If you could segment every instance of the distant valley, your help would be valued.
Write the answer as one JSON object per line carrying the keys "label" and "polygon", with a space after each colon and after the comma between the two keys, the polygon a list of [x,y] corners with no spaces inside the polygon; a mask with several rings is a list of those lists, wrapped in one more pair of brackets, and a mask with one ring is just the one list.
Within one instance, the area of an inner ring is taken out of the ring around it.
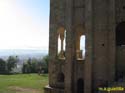
{"label": "distant valley", "polygon": [[37,59],[41,58],[49,53],[48,52],[47,50],[31,49],[2,49],[4,50],[0,50],[0,58],[7,59],[9,55],[10,56],[18,56],[20,60],[21,59],[24,60],[22,59],[33,58],[37,58]]}

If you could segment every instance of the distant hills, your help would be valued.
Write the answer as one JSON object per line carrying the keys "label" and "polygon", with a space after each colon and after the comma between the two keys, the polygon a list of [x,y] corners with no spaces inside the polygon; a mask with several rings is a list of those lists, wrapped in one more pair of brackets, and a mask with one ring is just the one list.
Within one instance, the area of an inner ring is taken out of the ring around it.
{"label": "distant hills", "polygon": [[17,56],[21,59],[26,59],[30,57],[31,58],[41,58],[46,55],[48,54],[48,50],[32,49],[0,49],[0,58],[6,59],[7,58],[9,57],[7,56]]}

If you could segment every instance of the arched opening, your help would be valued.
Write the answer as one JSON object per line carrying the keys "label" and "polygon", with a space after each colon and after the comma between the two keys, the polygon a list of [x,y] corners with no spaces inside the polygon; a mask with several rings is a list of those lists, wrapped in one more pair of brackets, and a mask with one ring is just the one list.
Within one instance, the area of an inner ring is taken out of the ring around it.
{"label": "arched opening", "polygon": [[65,44],[66,36],[66,30],[62,27],[61,26],[58,30],[58,54],[59,58],[64,59],[65,57],[65,48],[66,42]]}
{"label": "arched opening", "polygon": [[85,35],[82,35],[80,39],[80,50],[82,50],[82,58],[85,59]]}
{"label": "arched opening", "polygon": [[57,77],[57,81],[61,83],[65,82],[64,81],[65,76],[64,75],[63,73],[59,73]]}
{"label": "arched opening", "polygon": [[123,81],[125,77],[125,67],[124,69],[125,65],[125,62],[124,64],[125,60],[125,21],[120,23],[116,26],[116,79],[115,77],[116,81]]}
{"label": "arched opening", "polygon": [[83,79],[79,79],[77,82],[77,93],[84,93],[84,83]]}
{"label": "arched opening", "polygon": [[116,28],[116,44],[117,46],[121,46],[125,45],[125,22],[122,22],[118,24]]}
{"label": "arched opening", "polygon": [[76,56],[77,60],[81,60],[85,59],[85,32],[84,27],[80,25],[80,27],[79,25],[76,29]]}

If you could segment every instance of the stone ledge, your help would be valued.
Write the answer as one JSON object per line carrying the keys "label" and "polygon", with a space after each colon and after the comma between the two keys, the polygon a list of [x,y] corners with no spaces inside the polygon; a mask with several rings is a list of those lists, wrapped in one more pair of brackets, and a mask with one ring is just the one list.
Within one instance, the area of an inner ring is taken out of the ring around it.
{"label": "stone ledge", "polygon": [[51,87],[48,85],[45,87],[44,88],[44,93],[64,93],[64,89],[55,88]]}

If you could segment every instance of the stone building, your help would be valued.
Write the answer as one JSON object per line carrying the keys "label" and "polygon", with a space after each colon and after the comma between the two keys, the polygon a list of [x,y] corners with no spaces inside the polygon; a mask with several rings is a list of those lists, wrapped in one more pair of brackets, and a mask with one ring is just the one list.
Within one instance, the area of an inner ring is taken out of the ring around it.
{"label": "stone building", "polygon": [[[99,91],[99,87],[121,86],[125,86],[125,82],[124,84],[125,78],[125,0],[50,0],[50,21],[49,44],[49,57],[50,55],[49,64],[49,84],[45,89],[45,93],[106,93],[108,92]],[[80,49],[80,45],[84,43],[80,43],[81,38],[84,34],[85,38],[85,58],[83,58],[82,50]],[[61,47],[60,45],[61,49],[59,53],[58,51],[59,47],[58,39],[60,39]],[[121,93],[119,92],[114,92],[117,93]]]}

